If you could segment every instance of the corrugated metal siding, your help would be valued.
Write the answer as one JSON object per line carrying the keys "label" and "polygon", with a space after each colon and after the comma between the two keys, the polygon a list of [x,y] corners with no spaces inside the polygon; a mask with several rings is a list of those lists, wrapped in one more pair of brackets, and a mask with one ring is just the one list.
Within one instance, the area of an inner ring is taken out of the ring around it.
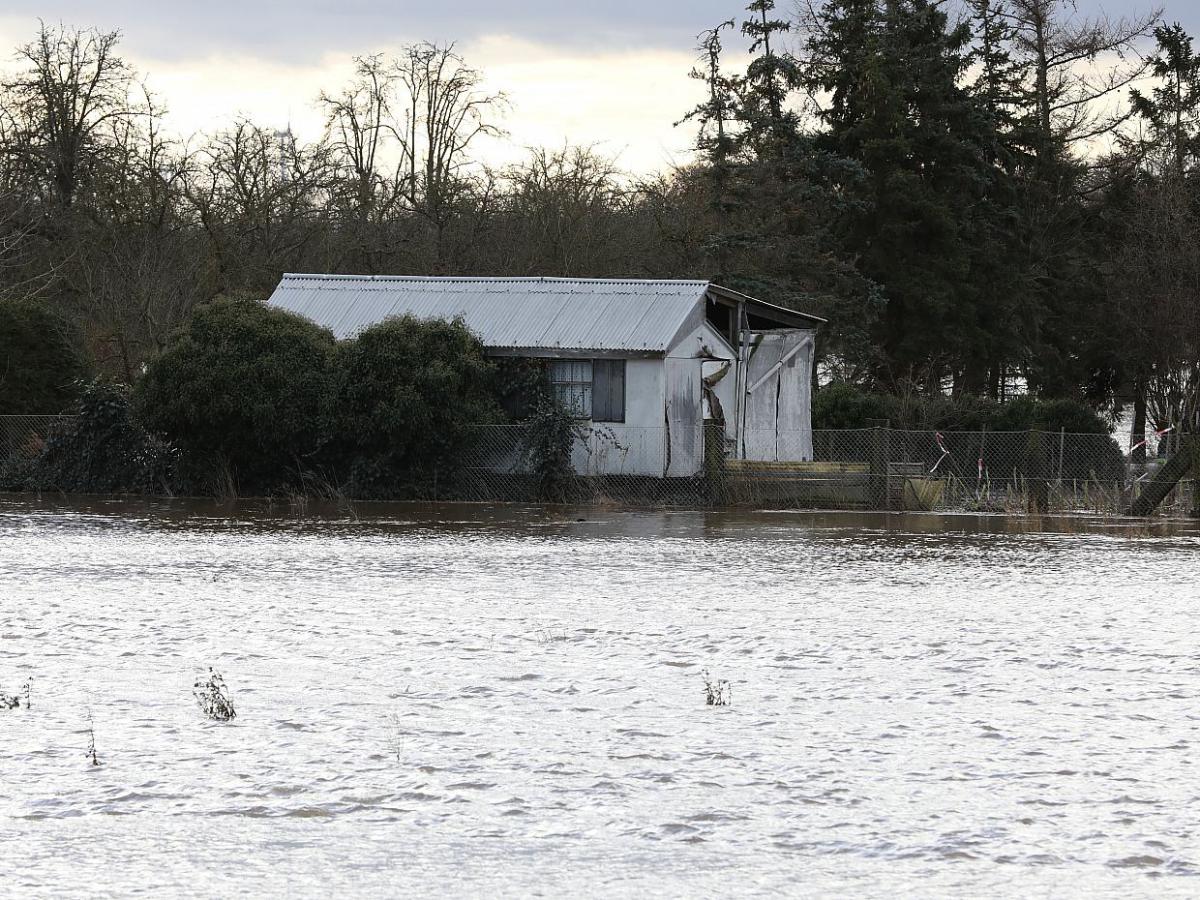
{"label": "corrugated metal siding", "polygon": [[665,353],[684,324],[702,303],[709,283],[701,281],[657,281],[566,279],[471,279],[286,275],[268,302],[275,307],[294,312],[330,329],[339,338],[347,338],[391,316],[410,314],[419,318],[461,318],[486,346],[506,350],[539,348],[550,349]]}

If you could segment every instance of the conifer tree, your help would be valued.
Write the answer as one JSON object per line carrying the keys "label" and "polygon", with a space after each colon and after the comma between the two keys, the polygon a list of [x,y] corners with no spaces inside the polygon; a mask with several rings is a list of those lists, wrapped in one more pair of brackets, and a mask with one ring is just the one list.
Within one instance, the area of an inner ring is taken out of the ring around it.
{"label": "conifer tree", "polygon": [[1183,179],[1200,154],[1200,58],[1193,49],[1193,41],[1179,23],[1169,26],[1160,26],[1155,29],[1157,52],[1151,60],[1151,74],[1161,81],[1148,95],[1137,89],[1131,91],[1132,106],[1136,114],[1148,124],[1152,145],[1169,157],[1175,178]]}
{"label": "conifer tree", "polygon": [[969,32],[965,26],[951,26],[944,11],[927,0],[890,0],[882,6],[870,0],[828,0],[820,14],[819,27],[810,39],[809,88],[829,93],[831,101],[821,115],[828,129],[817,140],[827,151],[860,161],[867,171],[872,203],[868,214],[857,216],[846,238],[863,274],[881,285],[888,305],[876,338],[885,356],[878,375],[885,383],[908,379],[934,390],[965,356],[977,354],[982,340],[970,249],[976,233],[977,205],[988,187],[982,118],[976,101],[959,83],[967,67]]}

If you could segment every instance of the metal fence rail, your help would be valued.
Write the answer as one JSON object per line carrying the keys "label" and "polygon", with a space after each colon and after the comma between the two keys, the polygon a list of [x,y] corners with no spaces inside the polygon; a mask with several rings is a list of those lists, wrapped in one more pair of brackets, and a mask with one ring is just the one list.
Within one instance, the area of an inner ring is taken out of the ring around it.
{"label": "metal fence rail", "polygon": [[[479,426],[455,456],[439,464],[437,478],[419,491],[420,499],[495,502],[535,502],[549,500],[589,504],[615,503],[642,506],[737,506],[882,510],[1125,513],[1163,461],[1160,457],[1135,465],[1109,435],[1038,432],[939,432],[880,428],[744,435],[741,443],[730,440],[718,429],[581,425],[577,428],[567,469],[549,481],[537,467],[532,428],[524,425]],[[65,416],[0,416],[0,475],[33,465],[54,430],[70,421]],[[1200,506],[1194,474],[1177,485],[1160,509],[1168,513],[1190,513]],[[746,447],[758,458],[743,458]]]}
{"label": "metal fence rail", "polygon": [[[739,459],[734,445],[718,433],[691,436],[687,448],[699,447],[701,453],[688,457],[690,472],[673,472],[672,440],[679,441],[666,428],[581,428],[571,455],[573,474],[556,488],[560,498],[586,503],[622,503],[638,505],[737,506],[943,511],[1124,513],[1162,460],[1135,466],[1110,435],[1038,432],[945,432],[890,429],[818,430],[810,434],[759,435],[744,444],[760,450],[758,459]],[[533,501],[545,496],[531,460],[529,434],[523,426],[480,427],[475,445],[467,452],[457,478],[442,481],[441,499]],[[1197,507],[1195,478],[1188,478],[1175,489],[1162,508],[1167,512],[1188,513]]]}

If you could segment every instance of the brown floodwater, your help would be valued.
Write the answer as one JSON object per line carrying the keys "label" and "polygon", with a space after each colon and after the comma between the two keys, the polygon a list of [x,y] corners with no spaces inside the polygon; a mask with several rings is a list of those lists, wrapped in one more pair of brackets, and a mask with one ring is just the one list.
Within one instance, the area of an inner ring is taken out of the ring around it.
{"label": "brown floodwater", "polygon": [[[327,505],[0,497],[0,694],[18,694],[30,678],[30,708],[0,709],[0,895],[29,896],[296,894],[558,896],[884,895],[1195,896],[1200,872],[1200,527],[1195,523],[1093,518],[622,510],[459,505]],[[226,724],[204,719],[192,686],[212,666],[226,678],[238,716]],[[703,672],[731,683],[732,706],[707,707]],[[93,736],[99,767],[84,757]]]}

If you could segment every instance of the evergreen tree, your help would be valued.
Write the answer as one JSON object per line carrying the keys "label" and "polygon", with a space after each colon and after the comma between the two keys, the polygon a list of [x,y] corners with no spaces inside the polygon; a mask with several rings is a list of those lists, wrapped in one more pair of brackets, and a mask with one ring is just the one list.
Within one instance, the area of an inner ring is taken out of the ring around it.
{"label": "evergreen tree", "polygon": [[855,194],[863,174],[856,164],[816,147],[790,100],[801,80],[798,62],[780,48],[788,23],[774,18],[772,0],[754,0],[741,30],[750,40],[752,58],[744,73],[726,74],[720,66],[721,31],[734,25],[731,21],[701,35],[701,64],[692,74],[708,86],[708,98],[687,115],[702,125],[697,145],[704,159],[702,182],[709,193],[708,247],[714,278],[728,287],[830,318],[820,345],[821,362],[843,376],[855,377],[872,357],[868,334],[879,310],[875,290],[841,251],[838,233],[849,211],[860,203]]}
{"label": "evergreen tree", "polygon": [[951,25],[939,5],[925,0],[890,0],[881,6],[871,0],[829,0],[821,10],[819,26],[808,44],[812,59],[808,77],[810,88],[830,93],[831,102],[821,115],[827,127],[817,144],[831,153],[860,161],[867,171],[871,204],[869,211],[856,217],[846,238],[863,274],[881,285],[888,306],[876,338],[885,357],[878,373],[883,381],[913,379],[933,389],[965,359],[978,356],[987,337],[980,326],[978,285],[973,279],[971,246],[979,235],[978,206],[987,189],[988,174],[984,151],[985,121],[972,95],[960,85],[968,64],[969,29]]}
{"label": "evergreen tree", "polygon": [[745,75],[739,82],[742,120],[747,125],[742,138],[753,142],[760,153],[779,153],[796,134],[799,120],[795,113],[786,108],[788,94],[801,84],[801,72],[797,61],[789,54],[781,50],[782,35],[790,30],[790,23],[771,17],[774,11],[774,0],[754,0],[747,6],[748,18],[742,23],[742,34],[749,38],[752,58]]}
{"label": "evergreen tree", "polygon": [[1026,361],[1026,340],[1040,318],[1037,291],[1028,270],[1026,219],[1023,214],[1022,179],[1033,168],[1035,137],[1031,115],[1032,93],[1027,86],[1028,68],[1015,59],[1013,51],[1014,34],[1005,0],[967,0],[974,41],[968,60],[970,68],[978,74],[969,87],[982,117],[981,148],[987,167],[987,188],[977,211],[972,263],[973,281],[978,286],[977,311],[981,339],[978,353],[964,356],[954,374],[954,392],[958,395],[986,395],[995,401],[1004,399],[1010,372]]}
{"label": "evergreen tree", "polygon": [[723,43],[721,37],[722,30],[732,28],[736,23],[731,19],[699,34],[700,63],[690,71],[689,77],[704,82],[708,96],[687,114],[682,121],[694,121],[698,123],[697,148],[715,168],[722,169],[734,152],[736,143],[731,129],[736,113],[734,94],[735,81],[722,70]]}
{"label": "evergreen tree", "polygon": [[738,169],[731,185],[735,204],[731,242],[737,246],[739,269],[730,272],[730,286],[829,318],[819,350],[818,362],[840,377],[861,377],[874,358],[869,335],[880,311],[877,288],[857,270],[844,248],[840,235],[849,216],[861,211],[863,171],[856,162],[818,145],[789,101],[804,79],[799,62],[780,47],[790,24],[774,17],[774,0],[755,0],[749,4],[741,32],[750,39],[751,60],[744,74],[733,81],[736,98]]}
{"label": "evergreen tree", "polygon": [[1171,26],[1161,26],[1155,29],[1157,52],[1151,61],[1151,73],[1162,82],[1147,95],[1136,89],[1130,91],[1133,110],[1148,124],[1151,147],[1164,153],[1171,162],[1174,176],[1182,181],[1200,154],[1200,57],[1194,52],[1192,39],[1177,22]]}

